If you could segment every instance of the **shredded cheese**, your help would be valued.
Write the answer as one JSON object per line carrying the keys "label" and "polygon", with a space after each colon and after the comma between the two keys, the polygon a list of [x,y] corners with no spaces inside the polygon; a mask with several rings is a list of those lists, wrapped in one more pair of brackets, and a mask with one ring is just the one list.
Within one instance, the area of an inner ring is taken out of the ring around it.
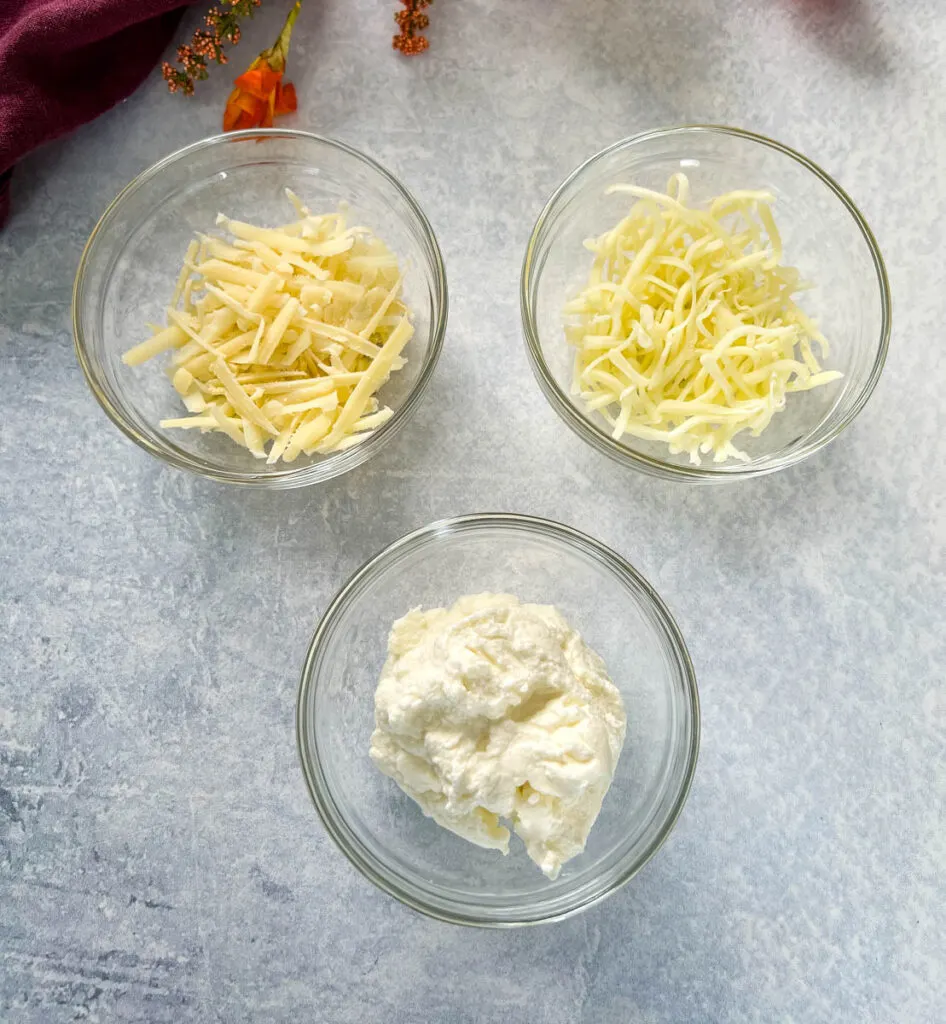
{"label": "shredded cheese", "polygon": [[720,196],[703,208],[689,204],[689,180],[681,172],[670,177],[666,194],[630,185],[613,185],[607,192],[630,195],[634,200],[626,217],[610,231],[584,244],[595,255],[585,289],[565,306],[566,337],[576,350],[573,389],[589,411],[604,416],[616,440],[626,435],[668,444],[671,454],[686,453],[694,465],[710,453],[717,464],[732,458],[749,462],[749,456],[734,445],[733,439],[744,430],[757,437],[784,406],[787,394],[822,386],[843,376],[838,371],[823,371],[813,349],[815,343],[824,358],[829,346],[817,326],[796,304],[792,295],[807,287],[796,269],[782,264],[782,243],[772,212],[774,196],[766,192],[736,191]]}
{"label": "shredded cheese", "polygon": [[413,334],[410,312],[401,298],[402,278],[396,257],[366,227],[346,227],[345,211],[315,216],[287,189],[299,221],[274,228],[262,228],[218,215],[217,224],[230,232],[230,240],[199,234],[188,246],[164,327],[152,327],[153,336],[126,352],[122,361],[133,367],[169,350],[173,353],[166,373],[190,415],[161,420],[162,428],[222,432],[268,464],[293,461],[300,456],[342,451],[360,443],[394,414],[390,408],[379,406],[375,396],[391,374],[406,365],[401,353]]}

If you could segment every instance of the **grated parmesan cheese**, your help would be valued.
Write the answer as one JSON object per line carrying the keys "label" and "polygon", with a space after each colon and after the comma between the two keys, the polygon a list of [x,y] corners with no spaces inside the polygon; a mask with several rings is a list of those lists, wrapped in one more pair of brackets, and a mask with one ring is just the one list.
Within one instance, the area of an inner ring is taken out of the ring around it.
{"label": "grated parmesan cheese", "polygon": [[395,255],[365,227],[347,227],[344,210],[322,216],[312,214],[287,188],[286,193],[300,219],[271,230],[218,215],[217,224],[231,232],[229,241],[199,233],[188,247],[167,315],[168,327],[153,327],[153,336],[125,353],[122,361],[133,367],[172,349],[167,375],[190,415],[161,420],[162,428],[222,432],[269,464],[294,461],[299,455],[342,451],[360,443],[394,414],[390,408],[379,406],[375,395],[391,374],[406,365],[401,353],[413,335],[410,313],[401,298],[402,278]]}
{"label": "grated parmesan cheese", "polygon": [[573,390],[590,412],[599,412],[611,426],[615,440],[627,435],[668,444],[671,454],[686,453],[694,465],[710,453],[717,464],[731,458],[750,460],[732,441],[744,430],[757,437],[784,406],[787,394],[822,386],[843,376],[837,371],[824,371],[813,351],[816,344],[823,358],[828,352],[827,340],[794,301],[793,294],[807,287],[796,269],[782,264],[782,245],[772,212],[774,196],[766,192],[734,191],[712,200],[705,210],[689,204],[689,179],[680,172],[671,177],[666,194],[630,185],[613,185],[607,192],[630,195],[635,200],[625,218],[611,230],[584,244],[595,255],[585,289],[565,306],[566,338],[576,349]]}

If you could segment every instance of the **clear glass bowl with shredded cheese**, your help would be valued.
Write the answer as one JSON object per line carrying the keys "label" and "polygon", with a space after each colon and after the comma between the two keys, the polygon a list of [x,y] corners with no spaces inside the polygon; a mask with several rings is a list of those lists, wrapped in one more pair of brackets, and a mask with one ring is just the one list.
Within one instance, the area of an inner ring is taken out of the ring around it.
{"label": "clear glass bowl with shredded cheese", "polygon": [[[524,260],[520,292],[524,337],[538,383],[555,410],[579,436],[609,457],[654,475],[697,482],[721,482],[769,473],[801,461],[834,439],[863,408],[882,372],[890,334],[890,294],[882,257],[869,227],[847,194],[813,162],[775,141],[738,129],[714,126],[689,126],[652,131],[620,142],[597,154],[573,172],[551,197],[535,225]],[[727,334],[747,308],[745,294],[763,310],[744,341]],[[726,267],[721,272],[720,237],[729,245]],[[715,401],[694,401],[694,387]],[[690,301],[686,289],[699,293],[700,303]]]}
{"label": "clear glass bowl with shredded cheese", "polygon": [[[648,582],[620,555],[574,529],[532,517],[482,514],[434,523],[397,541],[368,562],[341,590],[319,623],[304,666],[297,709],[297,733],[303,769],[315,806],[327,830],[355,866],[377,886],[419,911],[454,923],[498,927],[544,922],[569,916],[605,898],[634,876],[663,845],[683,808],[696,767],[700,730],[696,680],[682,635],[667,607]],[[514,594],[520,601],[554,605],[604,661],[611,679],[621,692],[627,721],[626,737],[611,785],[582,853],[567,862],[554,882],[537,870],[519,837],[512,838],[508,855],[471,844],[424,816],[413,801],[376,768],[368,754],[375,721],[375,692],[386,656],[390,626],[414,607],[450,607],[460,596],[485,592]]]}
{"label": "clear glass bowl with shredded cheese", "polygon": [[[165,462],[221,481],[284,489],[319,482],[350,470],[375,455],[409,418],[427,388],[441,349],[447,317],[446,281],[440,250],[425,215],[403,185],[377,163],[343,143],[299,131],[274,129],[231,133],[201,141],[168,156],[131,182],[108,207],[88,240],[77,274],[72,307],[78,359],[96,396],[110,418],[128,437]],[[353,243],[341,233],[345,226],[361,252],[355,276],[336,285],[335,251]],[[295,240],[280,236],[291,250],[275,254],[276,242],[256,229],[288,226],[288,231],[312,240],[316,257],[291,251]],[[240,330],[257,328],[255,346],[240,355]],[[182,263],[194,271],[180,300],[183,281]],[[284,333],[279,311],[296,316]],[[320,220],[293,223],[308,212]],[[349,323],[346,310],[362,317]],[[380,355],[388,338],[392,351]],[[217,238],[199,247],[196,239]]]}

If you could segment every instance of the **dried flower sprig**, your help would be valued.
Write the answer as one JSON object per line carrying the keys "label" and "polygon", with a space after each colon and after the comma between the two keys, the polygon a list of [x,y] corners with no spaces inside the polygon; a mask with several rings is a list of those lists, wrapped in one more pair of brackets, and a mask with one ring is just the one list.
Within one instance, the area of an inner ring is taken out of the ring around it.
{"label": "dried flower sprig", "polygon": [[208,77],[208,60],[221,65],[226,64],[228,59],[223,49],[224,44],[236,45],[241,39],[240,19],[252,17],[262,0],[222,0],[223,6],[211,8],[205,19],[206,28],[195,31],[190,44],[179,46],[177,52],[178,69],[168,62],[162,64],[162,73],[170,92],[181,92],[188,96],[193,94],[195,81],[204,80]]}
{"label": "dried flower sprig", "polygon": [[295,0],[279,35],[273,46],[261,52],[246,71],[234,80],[235,87],[228,98],[223,119],[224,132],[255,127],[272,127],[274,117],[294,112],[297,108],[297,99],[294,85],[282,82],[288,57],[293,28],[300,12],[302,0]]}
{"label": "dried flower sprig", "polygon": [[393,37],[392,46],[407,56],[419,55],[429,47],[429,40],[422,34],[429,24],[429,17],[423,12],[433,0],[400,0],[405,9],[396,13],[393,17],[400,29],[399,34]]}

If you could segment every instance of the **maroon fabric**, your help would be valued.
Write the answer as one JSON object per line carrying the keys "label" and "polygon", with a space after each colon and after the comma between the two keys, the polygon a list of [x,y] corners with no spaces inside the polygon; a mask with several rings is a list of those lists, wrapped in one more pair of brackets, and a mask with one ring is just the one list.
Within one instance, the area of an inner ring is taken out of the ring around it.
{"label": "maroon fabric", "polygon": [[10,173],[14,164],[30,150],[91,120],[131,93],[146,77],[173,36],[184,7],[193,0],[0,0],[0,227],[8,214]]}

